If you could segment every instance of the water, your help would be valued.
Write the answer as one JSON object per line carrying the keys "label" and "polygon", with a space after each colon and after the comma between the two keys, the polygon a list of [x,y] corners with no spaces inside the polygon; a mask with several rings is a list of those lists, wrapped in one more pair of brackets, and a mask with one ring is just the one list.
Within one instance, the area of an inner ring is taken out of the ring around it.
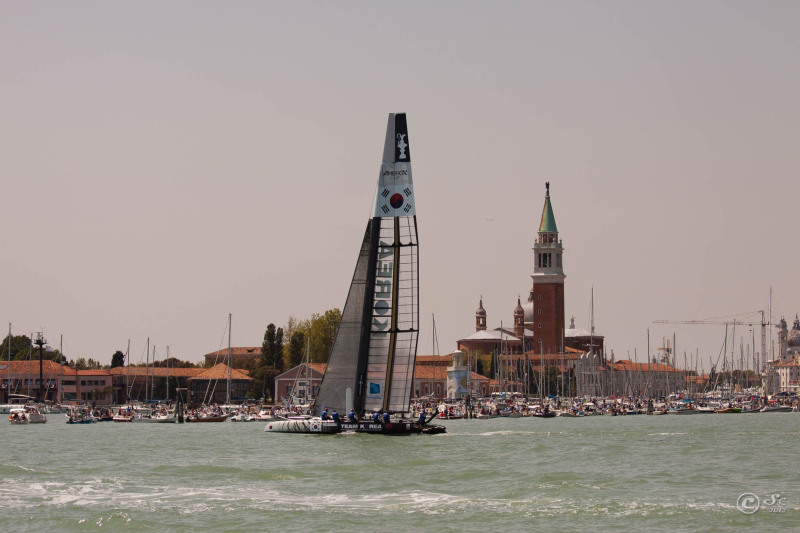
{"label": "water", "polygon": [[[432,436],[387,437],[370,435],[320,436],[264,433],[264,423],[158,424],[118,424],[66,425],[60,415],[51,415],[48,424],[24,426],[0,424],[0,531],[180,531],[221,530],[226,531],[341,530],[444,531],[723,531],[760,528],[792,531],[800,521],[800,461],[797,454],[800,415],[793,413],[719,415],[599,417],[540,419],[447,420],[448,434]],[[742,493],[753,493],[763,501],[780,492],[780,503],[748,515],[737,510],[737,500]]]}

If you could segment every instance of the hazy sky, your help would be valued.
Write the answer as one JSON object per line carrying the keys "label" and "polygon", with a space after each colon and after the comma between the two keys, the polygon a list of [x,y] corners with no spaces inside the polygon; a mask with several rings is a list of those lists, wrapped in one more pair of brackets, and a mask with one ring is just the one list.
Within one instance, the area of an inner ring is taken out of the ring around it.
{"label": "hazy sky", "polygon": [[[654,326],[657,319],[687,320],[735,315],[768,308],[772,286],[774,319],[800,312],[798,225],[800,187],[800,2],[651,2],[11,2],[0,2],[0,246],[0,333],[28,334],[41,329],[56,348],[62,333],[67,357],[91,357],[105,363],[131,339],[131,360],[143,360],[147,336],[158,352],[198,362],[203,354],[226,346],[225,324],[233,313],[232,344],[259,346],[267,325],[343,307],[367,220],[371,214],[388,112],[408,112],[421,256],[421,354],[432,353],[432,315],[436,321],[441,354],[474,331],[474,312],[482,294],[490,327],[511,324],[517,297],[528,298],[533,268],[532,250],[548,180],[556,219],[565,250],[566,314],[588,329],[592,286],[597,331],[618,359],[646,353],[648,327],[653,348],[676,333],[679,353],[699,350],[706,369],[723,345],[725,326]],[[746,326],[735,337],[751,338]]]}

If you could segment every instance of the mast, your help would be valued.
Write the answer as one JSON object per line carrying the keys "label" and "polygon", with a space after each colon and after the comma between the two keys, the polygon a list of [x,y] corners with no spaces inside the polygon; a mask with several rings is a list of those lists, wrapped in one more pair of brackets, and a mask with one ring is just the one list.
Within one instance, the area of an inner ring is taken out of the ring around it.
{"label": "mast", "polygon": [[149,404],[149,378],[150,344],[150,340],[148,336],[147,341],[146,367],[145,384],[145,402]]}
{"label": "mast", "polygon": [[228,336],[227,368],[227,372],[226,399],[227,399],[226,404],[230,406],[231,400],[231,337],[232,315],[233,314],[229,313]]}
{"label": "mast", "polygon": [[130,359],[129,361],[130,353],[130,339],[128,339],[126,353],[125,358],[126,366],[125,389],[125,400],[128,405],[130,402],[130,390],[129,381]]}
{"label": "mast", "polygon": [[389,114],[383,156],[372,218],[368,221],[341,321],[313,412],[318,415],[323,407],[345,409],[347,389],[351,391],[355,411],[360,415],[366,410],[387,410],[397,412],[408,412],[416,357],[419,323],[418,239],[406,117],[404,113]]}
{"label": "mast", "polygon": [[62,399],[62,391],[61,382],[63,367],[63,334],[60,335],[59,354],[59,376],[57,392],[56,400],[59,405]]}
{"label": "mast", "polygon": [[166,349],[166,389],[165,398],[164,398],[168,403],[169,397],[169,357],[170,359],[169,350],[169,346],[167,346]]}
{"label": "mast", "polygon": [[13,323],[9,322],[8,335],[8,357],[7,380],[7,387],[6,402],[10,403],[11,385],[11,358],[12,324]]}

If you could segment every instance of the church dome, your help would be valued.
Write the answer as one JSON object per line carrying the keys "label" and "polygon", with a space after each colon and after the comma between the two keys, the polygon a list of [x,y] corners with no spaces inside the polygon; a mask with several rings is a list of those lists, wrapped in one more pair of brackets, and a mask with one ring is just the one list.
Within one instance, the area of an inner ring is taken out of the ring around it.
{"label": "church dome", "polygon": [[479,306],[477,310],[476,311],[476,316],[486,316],[486,311],[483,306],[482,303],[482,299],[480,299]]}
{"label": "church dome", "polygon": [[796,348],[800,347],[800,320],[796,317],[792,329],[788,333],[788,346],[792,348]]}
{"label": "church dome", "polygon": [[533,301],[530,300],[521,306],[523,310],[525,323],[533,323],[534,319],[534,315],[533,308],[534,308]]}
{"label": "church dome", "polygon": [[521,307],[521,302],[519,298],[518,299],[517,305],[514,310],[514,314],[515,316],[517,315],[524,314],[524,311],[522,305]]}

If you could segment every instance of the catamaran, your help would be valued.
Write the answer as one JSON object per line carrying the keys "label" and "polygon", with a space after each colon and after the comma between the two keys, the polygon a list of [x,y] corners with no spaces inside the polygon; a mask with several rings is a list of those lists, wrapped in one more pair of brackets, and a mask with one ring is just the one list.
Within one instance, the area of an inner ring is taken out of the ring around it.
{"label": "catamaran", "polygon": [[[409,414],[419,328],[419,264],[415,201],[411,171],[409,138],[405,113],[389,114],[383,156],[372,218],[368,221],[345,306],[323,379],[310,416],[302,416],[267,422],[266,432],[317,433],[359,432],[385,434],[440,433],[446,431],[443,426],[429,424],[430,419],[414,421],[405,417]],[[326,411],[341,413],[338,421],[320,415]],[[348,415],[352,409],[355,416],[352,421]]]}

